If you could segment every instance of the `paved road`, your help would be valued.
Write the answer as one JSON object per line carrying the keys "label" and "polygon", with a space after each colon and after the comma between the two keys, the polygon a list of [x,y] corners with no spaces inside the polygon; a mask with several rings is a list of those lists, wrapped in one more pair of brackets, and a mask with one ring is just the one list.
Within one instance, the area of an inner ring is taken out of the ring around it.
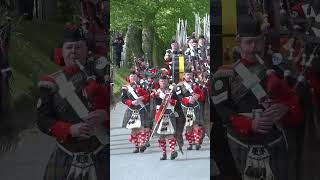
{"label": "paved road", "polygon": [[162,179],[171,180],[192,180],[196,179],[201,180],[210,180],[210,147],[208,138],[206,136],[201,150],[197,151],[195,150],[191,151],[187,151],[185,145],[183,148],[184,154],[183,156],[180,152],[176,160],[172,161],[171,160],[161,161],[159,159],[162,153],[162,152],[158,146],[157,139],[153,138],[151,141],[151,146],[144,153],[132,154],[133,144],[130,144],[128,140],[130,131],[126,129],[121,128],[120,129],[125,108],[123,104],[119,103],[111,114],[111,150],[110,154],[111,174],[111,180],[158,180]]}
{"label": "paved road", "polygon": [[[186,180],[192,179],[209,180],[210,171],[209,170],[210,162],[209,158],[210,154],[209,142],[207,138],[205,139],[203,148],[199,151],[195,151],[187,152],[184,146],[184,155],[179,154],[178,158],[174,161],[169,160],[160,162],[159,158],[161,154],[155,139],[151,140],[151,147],[143,154],[132,154],[132,144],[129,144],[128,139],[130,131],[120,128],[125,107],[124,105],[118,104],[115,109],[112,110],[111,115],[111,180],[123,180],[128,179],[132,180],[136,179],[143,180],[172,179],[177,180],[181,179]],[[51,153],[55,147],[55,143],[54,139],[42,133],[37,128],[32,128],[22,132],[20,136],[21,140],[15,150],[4,154],[0,158],[0,180],[41,180],[47,162]],[[140,173],[143,168],[144,173]]]}
{"label": "paved road", "polygon": [[36,129],[30,129],[25,131],[21,135],[21,140],[17,148],[13,151],[4,154],[0,159],[0,180],[41,180],[47,162],[52,151],[55,146],[55,141],[50,137],[45,135]]}

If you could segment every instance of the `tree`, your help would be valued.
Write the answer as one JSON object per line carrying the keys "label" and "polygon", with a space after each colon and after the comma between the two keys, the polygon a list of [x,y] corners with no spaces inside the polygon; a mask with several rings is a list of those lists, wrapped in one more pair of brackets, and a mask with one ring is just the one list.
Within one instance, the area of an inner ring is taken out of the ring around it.
{"label": "tree", "polygon": [[41,20],[55,20],[59,17],[57,17],[58,13],[58,0],[33,0],[33,17],[38,19]]}
{"label": "tree", "polygon": [[[192,0],[179,0],[175,1],[169,0],[134,0],[136,1],[127,0],[119,1],[115,0],[111,0],[111,26],[110,24],[111,31],[120,31],[124,32],[128,30],[129,25],[135,22],[142,22],[136,26],[143,32],[143,44],[136,44],[136,46],[141,46],[147,59],[152,58],[152,62],[155,64],[160,64],[161,57],[160,53],[155,52],[158,48],[163,49],[166,47],[160,47],[154,48],[155,43],[157,46],[161,45],[168,44],[175,35],[176,28],[176,24],[179,18],[186,19],[188,22],[188,33],[191,34],[194,30],[194,13],[198,13],[203,17],[207,12],[209,15],[210,1],[206,0],[200,0],[196,1]],[[155,42],[157,41],[163,41],[161,42]],[[152,54],[158,54],[160,55],[154,55]]]}

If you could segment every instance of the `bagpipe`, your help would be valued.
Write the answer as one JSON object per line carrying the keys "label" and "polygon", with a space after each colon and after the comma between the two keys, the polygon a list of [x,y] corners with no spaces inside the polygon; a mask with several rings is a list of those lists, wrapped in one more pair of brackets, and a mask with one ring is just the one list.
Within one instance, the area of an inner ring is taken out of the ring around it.
{"label": "bagpipe", "polygon": [[[80,17],[81,23],[81,28],[85,36],[88,45],[89,55],[90,64],[100,64],[99,68],[103,69],[104,73],[105,81],[110,83],[110,85],[113,85],[113,76],[111,64],[108,58],[107,46],[109,31],[108,33],[109,25],[109,5],[108,1],[104,0],[80,0],[81,13]],[[101,76],[103,72],[99,71],[97,75]],[[98,60],[94,63],[92,62]]]}
{"label": "bagpipe", "polygon": [[108,1],[102,0],[80,0],[81,10],[81,14],[80,18],[82,27],[82,29],[86,37],[88,44],[89,51],[92,51],[94,55],[95,54],[107,56],[107,46],[109,19],[109,10]]}
{"label": "bagpipe", "polygon": [[[182,53],[171,53],[172,69],[172,78],[174,83],[179,83],[179,81],[183,80],[184,72],[186,68],[191,67],[196,71],[207,71],[210,66],[206,58],[211,54],[209,53],[210,47],[209,45],[210,41],[210,18],[207,13],[201,20],[199,14],[195,14],[195,27],[194,38],[199,38],[202,33],[204,38],[208,43],[203,50],[197,47],[190,47],[187,49],[188,45],[187,30],[187,21],[179,19],[177,24],[176,35],[176,41]],[[203,29],[201,26],[203,23]]]}
{"label": "bagpipe", "polygon": [[[83,71],[84,69],[89,78],[93,78],[92,77],[102,83],[110,83],[112,86],[112,79],[111,64],[108,58],[107,50],[108,28],[108,6],[107,1],[101,0],[80,0],[81,14],[79,15],[80,21],[79,28],[85,39],[87,43],[88,50],[88,54],[86,67],[81,67]],[[54,62],[61,66],[65,66],[64,61],[62,55],[62,47],[58,47],[54,49]]]}
{"label": "bagpipe", "polygon": [[291,3],[287,0],[283,0],[281,3],[281,15],[280,19],[282,19],[281,24],[281,36],[284,41],[281,45],[282,50],[281,52],[283,61],[290,65],[288,73],[284,76],[290,76],[298,80],[297,81],[294,87],[296,88],[299,84],[305,84],[305,78],[310,72],[315,71],[320,72],[317,63],[319,60],[320,50],[319,52],[320,38],[320,31],[319,20],[315,19],[316,15],[314,9],[320,9],[319,4],[315,7],[313,7],[313,1],[295,4]]}
{"label": "bagpipe", "polygon": [[[168,105],[170,104],[171,98],[174,92],[176,85],[177,84],[170,84],[172,85],[168,88],[171,88],[170,92],[166,94],[159,108],[158,112],[156,112],[155,118],[155,122],[156,122],[154,126],[151,134],[149,138],[146,142],[147,144],[150,141],[154,134],[157,128],[160,124],[160,122],[161,122],[166,110],[167,110]],[[179,146],[179,149],[182,154],[183,154],[182,146]]]}

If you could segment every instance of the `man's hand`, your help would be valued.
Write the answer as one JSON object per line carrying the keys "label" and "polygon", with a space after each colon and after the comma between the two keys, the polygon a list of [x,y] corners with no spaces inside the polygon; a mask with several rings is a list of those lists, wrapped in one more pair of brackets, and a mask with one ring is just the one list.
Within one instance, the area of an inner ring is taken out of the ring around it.
{"label": "man's hand", "polygon": [[90,112],[86,118],[84,118],[84,121],[91,127],[95,127],[101,125],[106,119],[107,114],[105,110],[98,109],[100,110],[97,110]]}
{"label": "man's hand", "polygon": [[263,117],[267,117],[271,119],[272,119],[273,122],[276,123],[283,118],[283,116],[287,113],[289,109],[286,105],[278,104],[274,104],[272,105],[264,111],[262,115]]}
{"label": "man's hand", "polygon": [[132,105],[138,105],[138,101],[137,100],[133,100],[135,101],[132,101]]}
{"label": "man's hand", "polygon": [[196,99],[192,96],[189,101],[190,104],[194,104],[196,100],[194,100]]}
{"label": "man's hand", "polygon": [[198,94],[194,94],[193,97],[195,100],[196,101],[199,99],[200,95]]}
{"label": "man's hand", "polygon": [[272,128],[274,123],[269,117],[261,117],[254,119],[252,122],[252,128],[254,132],[265,133],[269,132]]}
{"label": "man's hand", "polygon": [[137,100],[141,102],[145,99],[144,98],[143,96],[139,96]]}
{"label": "man's hand", "polygon": [[133,101],[132,102],[133,105],[138,105],[142,103],[142,101],[138,99]]}
{"label": "man's hand", "polygon": [[85,123],[79,123],[72,125],[70,128],[70,133],[72,136],[73,137],[77,137],[83,139],[89,139],[92,135],[93,134],[93,130],[91,126],[89,124]]}

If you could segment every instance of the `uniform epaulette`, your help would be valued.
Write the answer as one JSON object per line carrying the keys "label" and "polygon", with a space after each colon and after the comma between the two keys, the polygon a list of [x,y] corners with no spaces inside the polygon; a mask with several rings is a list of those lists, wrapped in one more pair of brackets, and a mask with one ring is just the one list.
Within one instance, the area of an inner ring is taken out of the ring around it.
{"label": "uniform epaulette", "polygon": [[56,91],[58,88],[57,84],[55,82],[54,76],[53,78],[51,75],[46,75],[48,76],[43,76],[38,83],[38,87],[41,88],[51,89],[51,91]]}
{"label": "uniform epaulette", "polygon": [[58,74],[63,73],[63,71],[61,70],[59,71],[58,71],[49,75],[43,76],[38,83],[38,87],[43,88],[52,89],[50,90],[54,92],[57,91],[59,89],[57,83],[56,85],[55,79]]}
{"label": "uniform epaulette", "polygon": [[240,60],[237,60],[237,61],[233,63],[220,66],[219,69],[233,69],[235,65],[236,64],[240,62]]}
{"label": "uniform epaulette", "polygon": [[183,86],[183,81],[181,81],[176,85],[179,86]]}
{"label": "uniform epaulette", "polygon": [[127,90],[128,89],[127,85],[128,86],[127,84],[122,86],[122,90]]}
{"label": "uniform epaulette", "polygon": [[222,69],[219,69],[214,73],[212,77],[215,79],[216,78],[227,77],[231,77],[235,75],[235,73],[232,67],[230,70],[229,68],[227,69],[220,68]]}

